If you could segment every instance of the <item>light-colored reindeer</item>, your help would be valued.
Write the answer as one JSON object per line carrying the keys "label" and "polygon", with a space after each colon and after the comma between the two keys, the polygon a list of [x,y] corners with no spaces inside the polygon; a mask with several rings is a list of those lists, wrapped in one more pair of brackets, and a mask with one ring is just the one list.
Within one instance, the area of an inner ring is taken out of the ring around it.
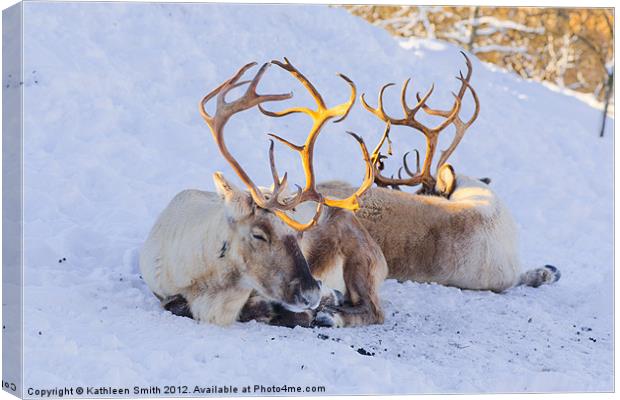
{"label": "light-colored reindeer", "polygon": [[[285,59],[284,63],[276,61],[271,62],[288,71],[304,85],[316,102],[317,110],[297,107],[279,112],[265,111],[260,103],[289,99],[293,94],[261,95],[256,93],[257,85],[269,65],[264,63],[252,81],[238,82],[243,74],[256,63],[248,64],[202,99],[200,110],[220,151],[248,190],[240,190],[227,181],[221,173],[214,173],[214,179],[218,194],[196,190],[186,190],[176,196],[158,218],[141,252],[140,267],[145,282],[166,308],[175,314],[221,325],[254,319],[285,326],[308,325],[350,326],[384,322],[377,289],[387,275],[387,265],[379,247],[351,212],[358,208],[357,200],[373,183],[373,163],[362,139],[352,134],[360,145],[366,165],[366,176],[360,187],[342,199],[327,198],[316,189],[313,165],[314,144],[324,124],[334,118],[344,119],[356,99],[356,87],[345,75],[340,75],[351,87],[351,97],[347,102],[331,108],[326,106],[321,96],[311,83]],[[313,121],[313,127],[304,145],[297,146],[278,136],[271,135],[298,152],[301,157],[306,179],[305,187],[293,195],[286,192],[287,174],[280,180],[275,166],[273,141],[269,151],[271,169],[274,183],[271,192],[258,188],[229,151],[225,143],[223,129],[231,116],[258,105],[263,113],[277,117],[299,112],[309,115]],[[224,98],[230,90],[249,83],[244,94],[236,101],[228,102]],[[214,116],[208,115],[205,104],[215,96],[217,104]],[[379,150],[378,146],[373,155],[376,159]]]}
{"label": "light-colored reindeer", "polygon": [[[481,289],[499,292],[519,284],[537,287],[542,284],[556,282],[561,275],[556,268],[549,265],[523,273],[517,250],[517,229],[508,209],[490,188],[486,179],[475,179],[462,175],[455,175],[453,168],[445,163],[478,115],[480,106],[478,96],[470,84],[472,64],[464,53],[468,70],[466,76],[460,75],[461,86],[452,108],[447,111],[432,109],[426,103],[432,92],[433,87],[423,96],[417,95],[417,103],[412,109],[406,102],[407,80],[403,86],[401,101],[405,116],[401,119],[389,117],[383,108],[383,94],[389,83],[380,90],[377,108],[369,107],[362,94],[361,100],[365,108],[386,123],[410,127],[422,133],[426,140],[426,153],[421,171],[418,154],[417,169],[414,173],[407,164],[406,153],[397,178],[382,176],[384,154],[375,158],[375,182],[378,186],[367,191],[360,199],[361,208],[355,214],[382,250],[388,264],[390,278],[423,282],[434,282],[466,289]],[[437,164],[436,180],[431,174],[432,161],[440,133],[451,124],[457,128],[452,143],[441,154]],[[324,194],[345,196],[353,190],[344,182],[329,182],[318,186]],[[463,96],[469,89],[475,104],[475,112],[466,123],[459,117]],[[430,115],[445,118],[436,127],[430,128],[416,120],[416,113],[421,109]],[[414,186],[423,184],[417,195],[396,190],[401,185]],[[379,147],[389,138],[387,129]],[[409,177],[402,178],[403,166]]]}

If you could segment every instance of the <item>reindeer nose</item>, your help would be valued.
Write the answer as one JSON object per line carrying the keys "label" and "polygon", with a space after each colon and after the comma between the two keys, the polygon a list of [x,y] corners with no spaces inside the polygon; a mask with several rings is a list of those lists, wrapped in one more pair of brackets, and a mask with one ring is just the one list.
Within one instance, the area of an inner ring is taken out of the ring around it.
{"label": "reindeer nose", "polygon": [[321,284],[317,282],[317,287],[309,290],[302,290],[297,297],[300,303],[309,308],[314,309],[318,307],[321,300]]}
{"label": "reindeer nose", "polygon": [[321,290],[322,282],[309,276],[308,279],[298,280],[294,280],[290,285],[292,298],[291,300],[299,306],[305,308],[315,309],[319,305],[321,297]]}

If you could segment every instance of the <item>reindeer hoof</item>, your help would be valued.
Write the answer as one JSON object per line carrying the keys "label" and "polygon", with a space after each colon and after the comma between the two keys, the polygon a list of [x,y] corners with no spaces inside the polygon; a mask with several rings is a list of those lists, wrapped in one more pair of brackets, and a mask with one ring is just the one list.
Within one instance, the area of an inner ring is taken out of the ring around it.
{"label": "reindeer hoof", "polygon": [[166,298],[161,301],[162,307],[173,314],[182,317],[193,318],[189,305],[187,301],[184,296],[180,295],[171,296]]}
{"label": "reindeer hoof", "polygon": [[313,326],[330,327],[334,327],[336,328],[343,327],[346,325],[342,316],[341,312],[331,307],[326,307],[317,313],[313,321]]}
{"label": "reindeer hoof", "polygon": [[561,275],[560,271],[555,267],[551,265],[546,265],[543,267],[527,271],[522,275],[520,283],[528,286],[535,287],[535,288],[545,284],[551,284],[556,282],[560,279]]}
{"label": "reindeer hoof", "polygon": [[551,265],[545,265],[544,268],[545,268],[551,272],[553,276],[553,278],[552,282],[557,282],[561,277],[561,273],[555,266]]}
{"label": "reindeer hoof", "polygon": [[327,313],[323,311],[319,311],[314,318],[314,321],[312,321],[312,326],[318,326],[328,328],[330,328],[334,326],[334,317],[328,313]]}
{"label": "reindeer hoof", "polygon": [[319,312],[318,312],[313,321],[312,325],[316,327],[334,327],[335,323],[334,319],[332,315],[326,312],[322,311],[321,311]]}

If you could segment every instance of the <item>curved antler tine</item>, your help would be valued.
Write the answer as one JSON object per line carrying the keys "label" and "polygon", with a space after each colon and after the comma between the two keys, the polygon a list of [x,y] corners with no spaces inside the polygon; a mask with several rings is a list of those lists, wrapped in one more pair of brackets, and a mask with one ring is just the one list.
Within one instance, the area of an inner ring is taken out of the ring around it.
{"label": "curved antler tine", "polygon": [[304,147],[305,146],[298,146],[279,136],[271,133],[267,134],[276,139],[290,148],[294,150],[299,152],[303,151]]}
{"label": "curved antler tine", "polygon": [[322,213],[323,205],[323,201],[318,201],[317,208],[314,217],[308,222],[304,224],[297,221],[293,219],[284,212],[283,211],[275,210],[274,213],[284,222],[292,228],[298,231],[302,232],[312,227],[317,224],[320,217]]}
{"label": "curved antler tine", "polygon": [[234,83],[249,69],[258,64],[254,61],[252,62],[248,63],[239,69],[227,82],[230,84],[230,83]]}
{"label": "curved antler tine", "polygon": [[257,72],[255,76],[252,80],[250,85],[247,90],[247,93],[252,93],[256,94],[256,89],[259,82],[262,77],[271,64],[269,63],[264,63]]}
{"label": "curved antler tine", "polygon": [[363,93],[362,95],[361,93],[360,100],[361,102],[363,107],[370,112],[374,114],[374,110],[376,110],[373,108],[366,102],[365,97],[365,93]]}
{"label": "curved antler tine", "polygon": [[294,107],[290,108],[280,111],[271,111],[264,109],[259,103],[259,110],[264,114],[271,117],[282,117],[290,114],[297,113],[302,113],[306,114],[311,115],[312,111],[310,109],[303,107]]}
{"label": "curved antler tine", "polygon": [[363,139],[355,133],[347,131],[347,133],[353,137],[358,143],[362,152],[363,158],[366,164],[366,178],[370,177],[371,183],[372,185],[372,176],[373,172],[372,163],[372,159],[369,153],[366,145]]}
{"label": "curved antler tine", "polygon": [[371,160],[368,150],[363,139],[358,135],[353,132],[349,131],[345,132],[347,133],[353,137],[358,143],[360,147],[362,152],[363,158],[367,165],[367,173],[369,170],[371,174],[372,172],[372,168],[370,168]]}
{"label": "curved antler tine", "polygon": [[273,207],[284,210],[292,209],[295,206],[290,206],[288,202],[286,203],[280,203],[279,198],[280,194],[283,193],[287,186],[288,175],[286,172],[281,180],[280,180],[275,163],[274,148],[274,141],[270,140],[269,156],[271,173],[272,173],[273,183],[273,188],[271,198],[266,205],[270,208],[274,208]]}
{"label": "curved antler tine", "polygon": [[354,211],[359,209],[359,199],[372,185],[374,181],[374,168],[367,148],[363,139],[358,135],[352,132],[348,131],[346,132],[353,137],[358,143],[362,152],[363,157],[365,164],[365,176],[363,182],[355,192],[350,196],[344,199],[336,199],[324,198],[325,203],[327,206],[340,208]]}
{"label": "curved antler tine", "polygon": [[[373,165],[378,163],[377,162],[382,162],[382,158],[388,158],[380,154],[380,151],[385,141],[388,140],[388,143],[390,143],[389,134],[391,128],[391,124],[389,119],[386,124],[386,127],[379,142],[373,151],[371,158]],[[391,154],[391,149],[392,148],[388,149],[389,154]]]}
{"label": "curved antler tine", "polygon": [[[341,122],[343,120],[347,117],[351,109],[355,102],[356,98],[356,92],[357,94],[356,86],[352,80],[342,73],[337,74],[350,85],[351,90],[351,94],[349,100],[345,103],[333,108],[334,115],[338,115],[342,113],[342,115],[339,119],[332,121],[335,123]],[[343,107],[345,111],[342,112]]]}
{"label": "curved antler tine", "polygon": [[461,99],[462,98],[467,88],[465,82],[466,80],[467,84],[468,84],[472,75],[473,70],[471,61],[463,51],[459,52],[464,56],[466,64],[467,70],[466,76],[464,77],[462,72],[463,71],[459,70],[459,77],[456,78],[462,82],[462,84],[459,90],[458,95]]}
{"label": "curved antler tine", "polygon": [[280,181],[279,185],[282,187],[286,187],[287,185],[288,174],[286,171],[283,177]]}
{"label": "curved antler tine", "polygon": [[467,129],[477,118],[479,114],[480,108],[480,106],[479,99],[476,92],[475,91],[467,81],[466,83],[466,87],[470,90],[474,103],[475,106],[474,111],[470,119],[464,124]]}
{"label": "curved antler tine", "polygon": [[449,114],[444,121],[434,128],[430,129],[430,131],[437,132],[441,131],[454,122],[455,118],[457,118],[460,110],[461,102],[460,98],[453,92],[451,92],[455,99],[455,103],[452,109]]}
{"label": "curved antler tine", "polygon": [[232,90],[236,88],[247,84],[251,82],[253,82],[249,80],[245,80],[243,81],[228,85],[224,88],[219,93],[217,97],[217,101],[218,107],[225,106],[223,105],[229,104],[228,103],[225,98],[228,93]]}
{"label": "curved antler tine", "polygon": [[407,115],[412,111],[408,106],[406,99],[406,94],[408,85],[411,79],[412,78],[408,78],[404,83],[402,88],[401,95],[401,101],[404,113]]}
{"label": "curved antler tine", "polygon": [[240,76],[249,68],[257,64],[254,62],[246,65],[236,72],[236,73],[233,77],[222,83],[202,98],[199,104],[199,111],[201,115],[206,122],[209,123],[212,121],[212,117],[207,113],[205,107],[206,103],[210,100],[215,96],[219,94],[222,89],[227,86],[239,79]]}
{"label": "curved antler tine", "polygon": [[280,202],[280,196],[285,190],[287,186],[287,179],[288,174],[285,173],[282,179],[277,186],[274,184],[275,188],[272,194],[275,201],[272,207],[280,210],[290,210],[294,208],[298,203],[292,204],[291,203],[290,199],[284,202]]}
{"label": "curved antler tine", "polygon": [[[407,162],[407,156],[408,156],[410,152],[406,152],[403,157],[403,166],[407,174],[411,177],[415,176],[416,174],[417,173],[413,173],[410,169]],[[419,174],[419,156],[416,149],[417,159],[416,163],[417,167],[417,171]]]}
{"label": "curved antler tine", "polygon": [[434,83],[433,83],[430,88],[427,92],[423,97],[420,97],[419,91],[416,95],[416,100],[417,98],[418,102],[416,105],[411,111],[412,116],[422,107],[426,107],[426,102],[431,95],[434,90]]}
{"label": "curved antler tine", "polygon": [[283,63],[277,60],[273,60],[270,62],[284,69],[289,72],[308,90],[315,101],[320,110],[326,109],[326,107],[323,98],[309,80],[296,68],[292,64],[287,57],[284,57],[285,62]]}
{"label": "curved antler tine", "polygon": [[225,95],[231,90],[248,82],[253,82],[251,81],[245,81],[238,83],[237,82],[245,73],[249,69],[258,64],[256,62],[252,62],[247,64],[242,67],[228,80],[217,89],[218,95],[218,104],[227,104],[224,100]]}
{"label": "curved antler tine", "polygon": [[383,105],[383,95],[385,90],[389,87],[394,85],[394,83],[389,83],[384,85],[383,85],[379,92],[378,99],[378,104],[376,108],[371,107],[365,100],[365,94],[361,94],[361,101],[364,108],[386,122],[391,119],[386,114]]}
{"label": "curved antler tine", "polygon": [[[440,110],[438,109],[434,109],[427,105],[428,104],[424,104],[423,103],[422,108],[426,114],[434,116],[447,117],[449,116],[451,110],[447,111]],[[417,92],[416,97],[418,101],[422,101],[420,96]]]}
{"label": "curved antler tine", "polygon": [[294,195],[289,198],[285,204],[285,206],[288,210],[293,208],[303,201],[303,190],[300,185],[295,184],[295,185],[297,189]]}
{"label": "curved antler tine", "polygon": [[268,95],[259,95],[256,91],[258,85],[262,77],[266,71],[271,65],[271,63],[264,63],[256,74],[254,78],[250,81],[250,85],[247,89],[245,95],[249,98],[254,100],[254,104],[259,104],[262,102],[283,100],[292,98],[292,92],[282,94]]}
{"label": "curved antler tine", "polygon": [[402,177],[402,172],[403,168],[402,166],[400,167],[399,168],[397,173],[398,179],[402,179],[400,180],[404,179]]}
{"label": "curved antler tine", "polygon": [[224,84],[222,84],[201,99],[199,103],[199,112],[202,117],[209,126],[213,121],[213,119],[210,114],[207,113],[205,106],[208,101],[222,88]]}
{"label": "curved antler tine", "polygon": [[466,75],[466,80],[469,82],[470,79],[472,74],[473,70],[472,64],[469,58],[466,54],[465,52],[461,51],[460,52],[464,57],[466,62],[466,66],[468,71]]}
{"label": "curved antler tine", "polygon": [[292,98],[293,96],[292,92],[288,92],[290,93],[277,94],[263,95],[256,95],[256,99],[254,103],[257,104],[264,102],[278,101],[285,100]]}
{"label": "curved antler tine", "polygon": [[[421,107],[428,115],[439,116],[446,118],[450,116],[453,110],[449,110],[445,111],[445,110],[434,109],[429,106],[425,104]],[[468,88],[473,91],[466,78],[464,78],[462,72],[459,71],[459,77],[455,78],[461,82],[461,86],[459,90],[459,94],[457,96],[461,101],[465,90]],[[419,93],[417,96],[418,100],[420,100]],[[474,100],[476,101],[476,97]]]}
{"label": "curved antler tine", "polygon": [[275,163],[274,149],[275,145],[274,141],[270,139],[269,155],[270,167],[274,184],[274,190],[278,190],[277,189],[281,184]]}
{"label": "curved antler tine", "polygon": [[223,93],[227,93],[233,89],[237,88],[238,87],[249,83],[253,81],[249,80],[243,80],[245,81],[238,82],[232,85],[231,85],[224,90]]}
{"label": "curved antler tine", "polygon": [[461,121],[460,117],[457,116],[454,122],[456,129],[456,131],[452,142],[446,149],[441,151],[441,154],[436,166],[437,169],[443,165],[451,155],[456,148],[460,143],[465,134],[466,131],[477,118],[480,110],[479,100],[475,91],[469,84],[468,82],[465,82],[467,87],[471,90],[472,96],[474,100],[475,106],[474,112],[469,120],[465,124]]}
{"label": "curved antler tine", "polygon": [[385,117],[383,118],[387,118],[387,116],[384,109],[383,102],[383,96],[384,92],[388,87],[396,85],[393,83],[388,83],[383,86],[380,91],[378,97],[378,108],[381,112],[381,114]]}

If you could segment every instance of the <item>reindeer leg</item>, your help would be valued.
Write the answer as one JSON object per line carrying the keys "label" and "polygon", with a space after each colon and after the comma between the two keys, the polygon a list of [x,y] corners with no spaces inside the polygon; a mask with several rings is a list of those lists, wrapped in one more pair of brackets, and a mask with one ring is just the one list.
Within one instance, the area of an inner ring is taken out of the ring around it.
{"label": "reindeer leg", "polygon": [[243,307],[238,317],[238,321],[243,322],[248,322],[255,319],[258,322],[269,323],[273,317],[274,313],[272,302],[262,297],[253,291],[248,300]]}
{"label": "reindeer leg", "polygon": [[[280,304],[266,299],[254,291],[241,311],[238,318],[239,322],[246,322],[254,320],[276,326],[293,327],[297,326],[306,327],[315,326],[314,321],[317,310],[309,310],[299,312],[295,312],[288,310]],[[327,307],[337,306],[343,304],[344,297],[340,291],[325,288],[322,294],[322,298],[318,310]]]}
{"label": "reindeer leg", "polygon": [[313,324],[320,326],[347,327],[375,324],[383,324],[384,316],[378,296],[379,287],[387,275],[387,264],[380,248],[365,229],[354,216],[348,215],[349,220],[341,237],[347,239],[342,241],[340,247],[344,258],[343,269],[343,276],[346,288],[346,292],[344,304],[329,305],[319,310]]}
{"label": "reindeer leg", "polygon": [[301,312],[293,312],[286,309],[280,304],[274,303],[273,306],[275,314],[271,321],[269,323],[272,325],[288,327],[292,328],[296,326],[307,327],[312,326],[312,322],[314,317],[314,313],[312,310],[308,310]]}
{"label": "reindeer leg", "polygon": [[313,322],[314,326],[333,327],[347,327],[362,326],[372,324],[379,324],[383,323],[383,314],[381,309],[376,309],[369,303],[364,301],[354,305],[328,306],[319,311]]}
{"label": "reindeer leg", "polygon": [[162,307],[173,314],[182,317],[193,318],[187,299],[183,295],[179,294],[165,298],[161,298],[160,296],[156,296],[160,299]]}
{"label": "reindeer leg", "polygon": [[264,298],[254,291],[241,311],[238,318],[239,322],[247,322],[252,320],[277,326],[292,327],[298,326],[307,327],[311,326],[312,321],[314,317],[314,312],[310,310],[301,312],[293,312],[286,309],[281,305],[277,303]]}
{"label": "reindeer leg", "polygon": [[363,284],[361,288],[355,287],[348,287],[347,293],[344,303],[320,305],[313,323],[314,326],[335,327],[348,327],[361,326],[373,324],[382,324],[384,321],[384,315],[380,305],[376,290],[370,290]]}

